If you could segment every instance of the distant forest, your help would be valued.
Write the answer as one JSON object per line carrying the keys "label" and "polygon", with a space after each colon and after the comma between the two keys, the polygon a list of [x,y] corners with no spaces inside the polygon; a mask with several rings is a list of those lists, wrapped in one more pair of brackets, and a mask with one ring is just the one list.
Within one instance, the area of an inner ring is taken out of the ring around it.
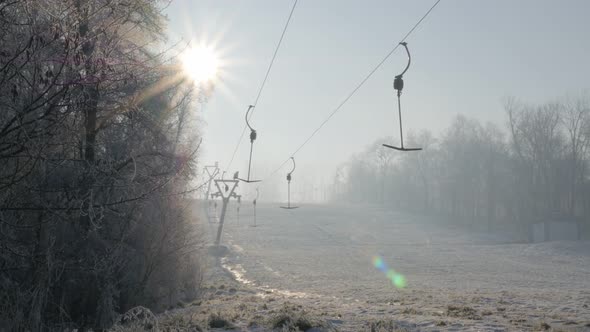
{"label": "distant forest", "polygon": [[395,138],[381,138],[339,168],[334,178],[334,197],[347,202],[376,203],[404,210],[435,215],[483,229],[513,231],[525,237],[531,224],[546,221],[564,221],[579,222],[583,237],[590,237],[590,98],[585,94],[539,105],[523,103],[514,98],[505,98],[503,105],[506,116],[506,125],[502,128],[490,123],[483,124],[477,120],[458,115],[447,129],[437,138],[429,130],[410,134],[405,139],[406,146],[424,147],[423,151],[405,153],[384,148],[381,143],[395,142]]}
{"label": "distant forest", "polygon": [[199,142],[193,108],[207,96],[207,87],[200,90],[188,85],[179,75],[173,48],[163,51],[165,22],[162,12],[168,1],[150,0],[13,0],[0,2],[0,330],[13,331],[63,330],[77,328],[97,330],[111,326],[118,314],[138,305],[160,309],[197,294],[202,276],[199,251],[201,238],[193,220],[186,195],[192,190],[189,186],[195,171]]}

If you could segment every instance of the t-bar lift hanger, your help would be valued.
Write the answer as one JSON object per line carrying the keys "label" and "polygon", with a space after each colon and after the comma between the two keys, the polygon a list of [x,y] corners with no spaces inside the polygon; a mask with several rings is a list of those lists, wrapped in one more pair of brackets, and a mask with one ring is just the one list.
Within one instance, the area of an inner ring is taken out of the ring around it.
{"label": "t-bar lift hanger", "polygon": [[252,227],[256,227],[257,215],[256,209],[257,203],[257,201],[259,197],[259,190],[260,189],[256,188],[256,196],[253,201],[254,219],[254,225],[253,223]]}
{"label": "t-bar lift hanger", "polygon": [[293,157],[290,158],[293,164],[293,167],[291,171],[287,174],[288,190],[288,202],[287,206],[281,206],[281,208],[286,209],[295,209],[299,207],[297,206],[291,206],[290,201],[290,183],[292,178],[292,174],[294,171],[296,167],[296,165]]}
{"label": "t-bar lift hanger", "polygon": [[421,148],[408,148],[404,147],[402,122],[401,107],[400,97],[404,86],[403,76],[409,68],[411,63],[411,56],[407,46],[406,42],[399,43],[404,47],[408,56],[408,61],[406,67],[401,74],[395,76],[394,83],[394,89],[397,90],[398,107],[399,121],[400,133],[400,137],[401,147],[397,147],[392,145],[383,144],[383,146],[393,149],[401,151],[418,151],[423,149]]}
{"label": "t-bar lift hanger", "polygon": [[250,137],[250,141],[251,143],[249,159],[248,170],[247,178],[246,179],[242,179],[235,176],[235,178],[241,181],[248,183],[260,182],[261,180],[250,180],[251,164],[252,160],[253,144],[257,137],[257,133],[256,130],[251,127],[248,121],[248,115],[250,112],[255,106],[253,105],[249,105],[248,109],[245,116],[245,120],[247,125],[250,129],[251,130]]}

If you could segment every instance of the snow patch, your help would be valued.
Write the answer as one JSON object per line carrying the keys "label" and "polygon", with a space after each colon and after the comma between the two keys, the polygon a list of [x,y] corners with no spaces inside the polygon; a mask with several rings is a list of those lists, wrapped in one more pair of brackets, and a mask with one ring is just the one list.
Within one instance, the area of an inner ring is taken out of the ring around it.
{"label": "snow patch", "polygon": [[[304,292],[298,292],[273,288],[269,287],[268,285],[260,286],[256,286],[254,281],[250,280],[245,277],[246,271],[241,264],[230,264],[228,259],[225,257],[221,259],[221,266],[226,270],[231,273],[234,279],[244,285],[253,286],[259,291],[258,296],[262,297],[266,297],[267,294],[276,294],[292,298],[307,298],[311,296]],[[265,266],[265,268],[274,273],[280,275],[270,268]]]}

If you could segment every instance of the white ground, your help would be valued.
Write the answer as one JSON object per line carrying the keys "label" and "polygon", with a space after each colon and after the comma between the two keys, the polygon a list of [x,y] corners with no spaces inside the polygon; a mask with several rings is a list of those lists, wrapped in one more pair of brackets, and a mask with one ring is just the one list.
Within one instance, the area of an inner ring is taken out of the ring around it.
{"label": "white ground", "polygon": [[[252,205],[243,203],[238,224],[235,205],[229,207],[222,242],[230,246],[232,253],[222,261],[239,281],[264,294],[285,298],[325,317],[340,331],[357,331],[366,329],[369,321],[394,321],[397,326],[419,331],[508,331],[537,330],[590,331],[590,242],[553,242],[538,244],[516,244],[496,236],[466,232],[462,228],[446,225],[435,218],[421,218],[377,208],[342,206],[306,206],[293,210],[283,210],[274,205],[258,205],[257,227],[253,227]],[[396,289],[382,272],[373,267],[372,258],[379,254],[387,264],[406,277],[408,286],[403,289]],[[211,224],[210,231],[216,231],[217,224]]]}

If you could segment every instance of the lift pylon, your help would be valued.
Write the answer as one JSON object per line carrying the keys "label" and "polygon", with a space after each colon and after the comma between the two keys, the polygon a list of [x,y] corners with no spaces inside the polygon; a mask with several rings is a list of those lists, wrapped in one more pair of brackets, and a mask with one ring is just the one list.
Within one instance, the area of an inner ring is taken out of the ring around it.
{"label": "lift pylon", "polygon": [[207,190],[205,196],[205,200],[206,208],[205,206],[206,215],[208,222],[211,223],[211,218],[210,211],[212,203],[210,199],[211,183],[212,185],[213,180],[217,175],[219,171],[218,162],[217,162],[213,165],[208,165],[204,166],[204,172],[206,172],[208,177],[208,181]]}
{"label": "lift pylon", "polygon": [[[218,191],[216,194],[222,198],[222,202],[223,204],[217,233],[215,245],[218,248],[221,240],[222,229],[224,224],[224,220],[227,208],[230,198],[237,198],[237,196],[234,192],[239,182],[238,180],[230,180],[216,179],[214,181]],[[231,185],[231,190],[228,189],[229,193],[222,190],[221,183],[225,186]]]}
{"label": "lift pylon", "polygon": [[209,194],[211,189],[211,185],[213,180],[219,171],[218,163],[217,161],[214,165],[210,165],[204,166],[204,171],[207,173],[208,177],[208,184],[207,191],[205,196],[207,201],[209,198]]}

